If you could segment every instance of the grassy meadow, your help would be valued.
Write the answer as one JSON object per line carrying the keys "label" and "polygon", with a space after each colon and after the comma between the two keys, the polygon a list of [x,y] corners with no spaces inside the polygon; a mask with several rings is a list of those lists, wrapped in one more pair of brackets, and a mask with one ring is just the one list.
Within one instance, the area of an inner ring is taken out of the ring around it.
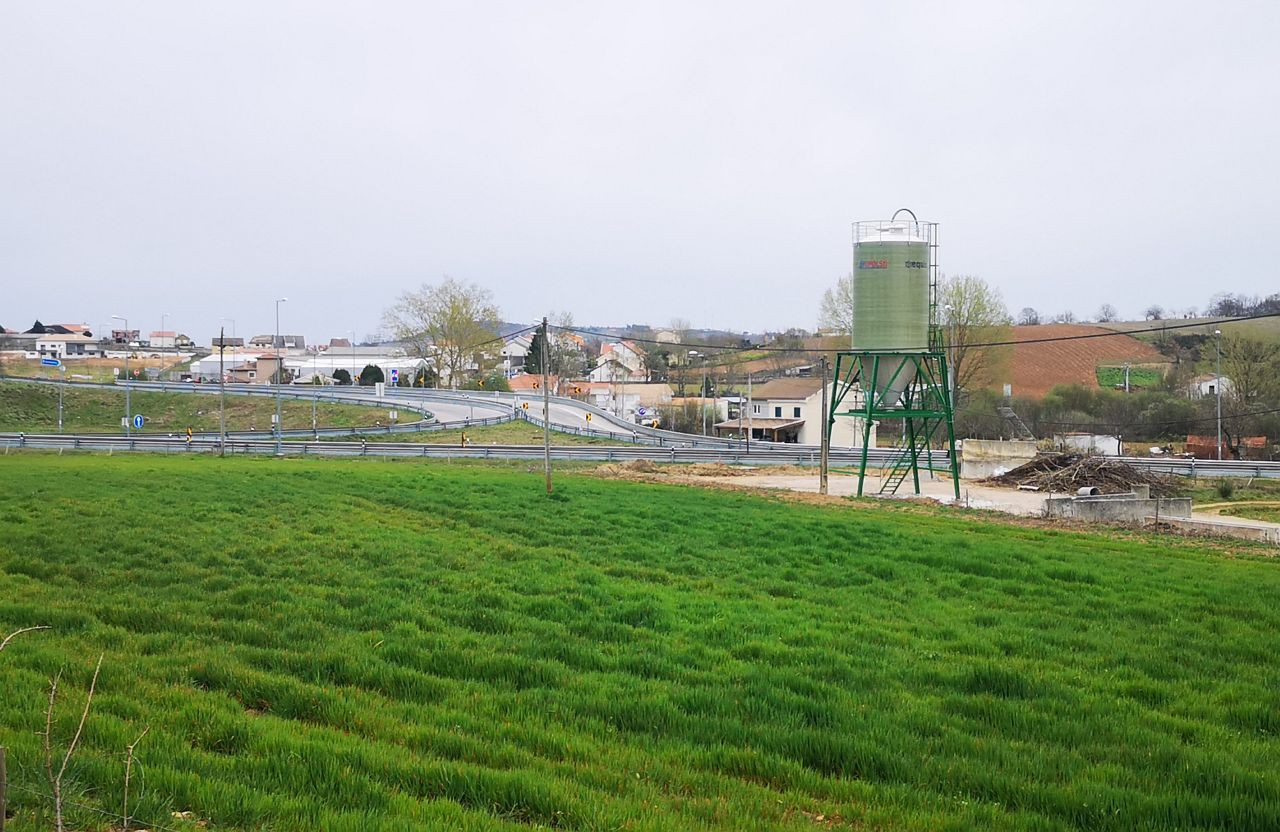
{"label": "grassy meadow", "polygon": [[61,670],[65,699],[53,728],[59,747],[73,734],[97,654],[106,656],[82,746],[66,772],[72,829],[106,829],[120,806],[124,747],[150,726],[137,755],[134,824],[245,830],[804,830],[1272,830],[1280,828],[1280,563],[1221,544],[1129,534],[1091,534],[982,518],[969,512],[864,502],[818,505],[752,494],[564,475],[548,498],[538,471],[511,466],[344,460],[169,458],[21,453],[0,458],[0,634],[39,623],[54,629],[19,637],[0,656],[0,744],[8,746],[12,832],[51,829],[39,746],[49,679]]}
{"label": "grassy meadow", "polygon": [[[215,387],[212,394],[172,393],[134,390],[130,396],[131,412],[144,414],[147,421],[140,434],[182,432],[189,426],[195,431],[217,431],[219,427],[219,397]],[[58,387],[53,385],[40,385],[17,382],[0,382],[0,431],[12,432],[51,433],[57,431]],[[124,412],[124,391],[67,384],[64,396],[64,432],[118,432]],[[270,430],[276,402],[273,398],[258,396],[239,396],[229,392],[226,398],[227,430]],[[320,427],[368,426],[387,419],[387,412],[379,408],[321,402],[317,408],[317,420]],[[308,429],[312,427],[312,406],[310,402],[282,399],[282,423],[285,429]]]}

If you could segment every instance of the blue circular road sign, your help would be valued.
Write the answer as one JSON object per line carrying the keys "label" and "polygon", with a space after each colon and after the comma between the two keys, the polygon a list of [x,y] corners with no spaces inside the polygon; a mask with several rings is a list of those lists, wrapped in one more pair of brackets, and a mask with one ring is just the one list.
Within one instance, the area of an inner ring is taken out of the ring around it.
{"label": "blue circular road sign", "polygon": [[132,424],[135,429],[141,429],[145,422],[144,416],[140,414],[133,415]]}

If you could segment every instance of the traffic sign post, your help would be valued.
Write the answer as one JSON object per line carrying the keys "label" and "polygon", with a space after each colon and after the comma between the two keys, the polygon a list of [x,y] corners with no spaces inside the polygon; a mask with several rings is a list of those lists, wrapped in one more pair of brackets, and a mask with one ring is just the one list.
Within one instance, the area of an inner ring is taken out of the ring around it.
{"label": "traffic sign post", "polygon": [[393,386],[397,386],[399,381],[399,373],[397,368],[391,368],[389,372],[390,374],[390,382]]}
{"label": "traffic sign post", "polygon": [[45,358],[41,358],[41,365],[51,367],[58,367],[62,366],[62,362],[57,358],[43,357]]}
{"label": "traffic sign post", "polygon": [[131,422],[133,429],[141,429],[145,423],[145,417],[141,414],[135,414],[132,418]]}

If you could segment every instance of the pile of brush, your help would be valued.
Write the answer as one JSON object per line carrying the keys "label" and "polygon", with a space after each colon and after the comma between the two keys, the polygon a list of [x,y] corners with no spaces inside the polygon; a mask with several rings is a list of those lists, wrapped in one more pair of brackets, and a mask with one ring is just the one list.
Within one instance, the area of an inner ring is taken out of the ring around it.
{"label": "pile of brush", "polygon": [[1074,493],[1082,487],[1096,487],[1104,494],[1131,492],[1135,485],[1149,485],[1152,496],[1171,496],[1178,491],[1176,482],[1171,478],[1142,470],[1110,457],[1072,453],[1056,452],[1038,456],[1031,461],[996,477],[989,478],[987,482],[1006,486],[1028,488],[1050,493]]}

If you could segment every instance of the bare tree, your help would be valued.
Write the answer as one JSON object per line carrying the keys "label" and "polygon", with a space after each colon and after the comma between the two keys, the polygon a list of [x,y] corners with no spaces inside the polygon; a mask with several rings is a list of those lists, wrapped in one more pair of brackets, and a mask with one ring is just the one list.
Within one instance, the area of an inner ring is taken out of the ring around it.
{"label": "bare tree", "polygon": [[835,287],[825,290],[821,299],[818,323],[820,329],[832,333],[851,336],[853,330],[854,306],[853,273],[838,279]]}
{"label": "bare tree", "polygon": [[1041,324],[1041,317],[1038,311],[1030,307],[1024,307],[1020,312],[1018,316],[1017,323],[1022,326],[1031,326]]}
{"label": "bare tree", "polygon": [[1145,320],[1156,321],[1164,319],[1164,309],[1159,305],[1152,304],[1143,312]]}
{"label": "bare tree", "polygon": [[442,375],[447,375],[450,388],[456,389],[460,379],[484,351],[483,347],[495,340],[499,314],[489,290],[447,277],[437,286],[425,284],[419,289],[402,293],[396,303],[384,312],[384,325],[416,356],[435,360]]}
{"label": "bare tree", "polygon": [[676,343],[668,345],[668,376],[674,384],[677,397],[684,397],[693,372],[691,366],[691,351],[688,345],[691,340],[692,326],[687,319],[676,317],[670,321],[669,329],[676,336]]}
{"label": "bare tree", "polygon": [[1076,317],[1073,311],[1069,310],[1066,310],[1056,315],[1052,319],[1054,323],[1075,323]]}
{"label": "bare tree", "polygon": [[1104,303],[1099,307],[1096,318],[1100,322],[1115,322],[1118,318],[1118,311],[1111,303]]}
{"label": "bare tree", "polygon": [[1009,335],[1010,317],[999,292],[978,276],[962,275],[943,279],[938,287],[938,307],[942,317],[952,378],[957,400],[961,400],[966,392],[994,383],[996,370],[1008,358],[1009,347],[988,346],[994,342],[1006,341]]}

